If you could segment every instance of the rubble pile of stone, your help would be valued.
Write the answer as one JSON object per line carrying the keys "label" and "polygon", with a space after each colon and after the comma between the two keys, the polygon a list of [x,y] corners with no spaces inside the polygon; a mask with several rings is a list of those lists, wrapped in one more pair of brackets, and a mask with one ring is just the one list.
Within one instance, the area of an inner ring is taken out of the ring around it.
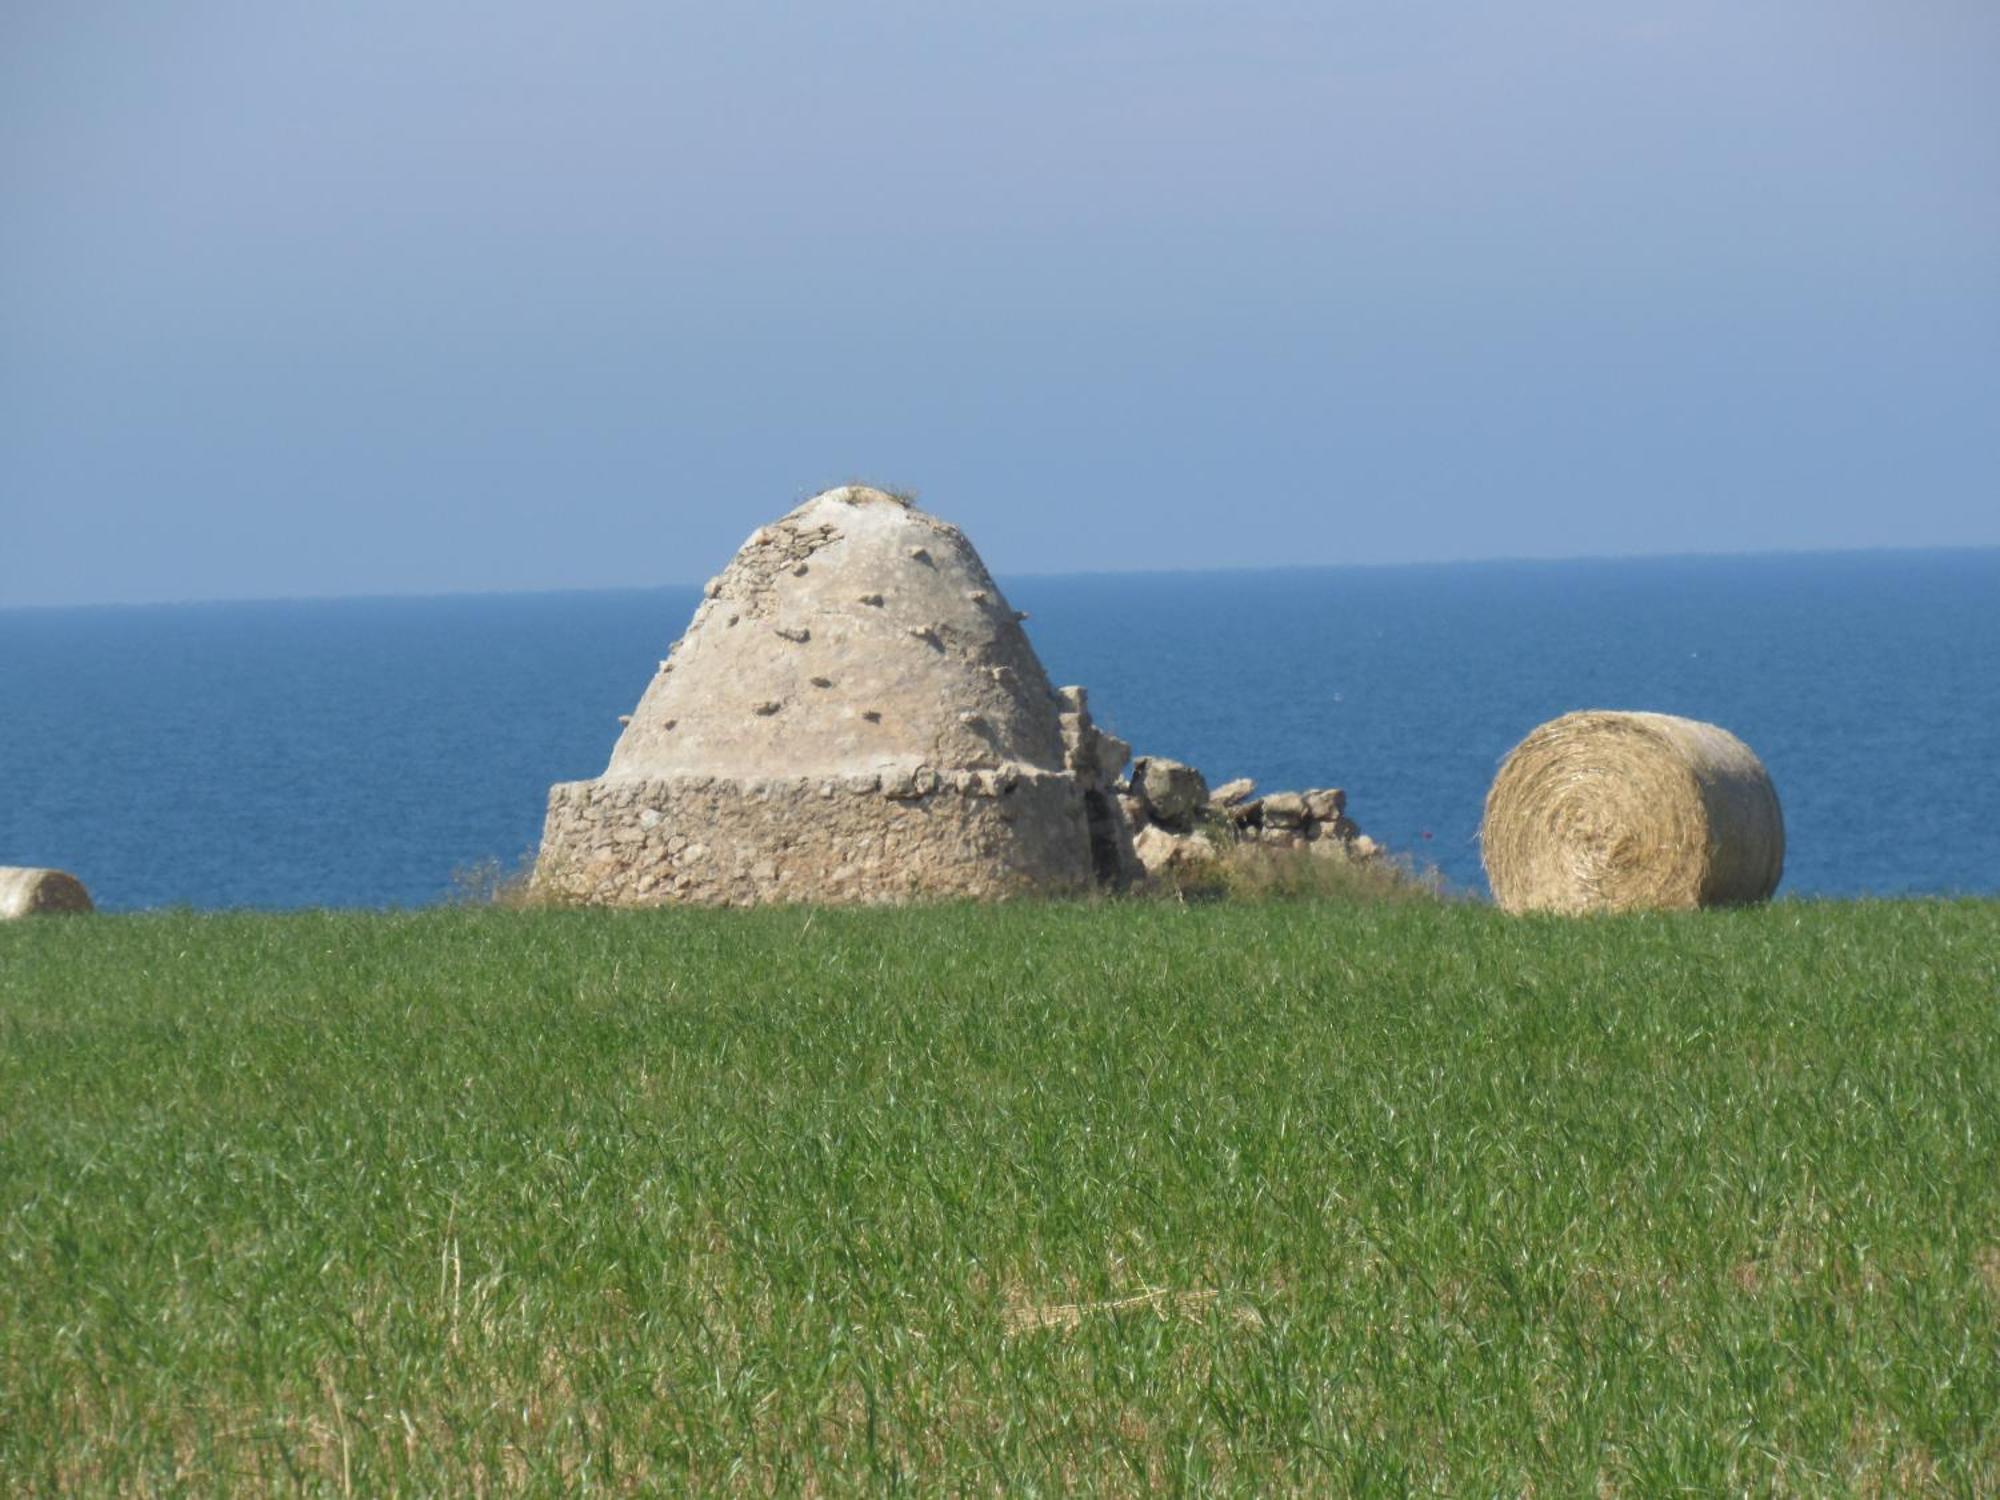
{"label": "rubble pile of stone", "polygon": [[1200,770],[1169,759],[1149,756],[1134,761],[1130,777],[1115,784],[1120,812],[1132,830],[1135,858],[1147,876],[1156,877],[1195,867],[1214,858],[1217,844],[1253,845],[1274,850],[1301,850],[1320,855],[1370,861],[1381,854],[1381,848],[1346,815],[1346,793],[1340,788],[1320,788],[1258,794],[1254,780],[1237,778],[1211,790]]}
{"label": "rubble pile of stone", "polygon": [[1346,793],[1337,787],[1272,792],[1259,797],[1254,780],[1239,777],[1211,790],[1199,769],[1164,757],[1144,756],[1132,762],[1129,778],[1124,772],[1132,747],[1093,724],[1083,687],[1071,686],[1056,690],[1068,768],[1084,791],[1094,873],[1099,884],[1122,889],[1145,880],[1193,870],[1214,859],[1219,847],[1241,844],[1369,861],[1383,852],[1346,814]]}

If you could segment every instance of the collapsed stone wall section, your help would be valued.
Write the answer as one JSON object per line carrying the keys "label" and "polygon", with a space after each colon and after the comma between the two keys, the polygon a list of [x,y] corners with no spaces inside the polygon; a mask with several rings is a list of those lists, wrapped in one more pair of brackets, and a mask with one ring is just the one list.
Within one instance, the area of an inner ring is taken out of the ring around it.
{"label": "collapsed stone wall section", "polygon": [[1127,890],[1144,880],[1146,872],[1134,848],[1134,831],[1118,796],[1121,773],[1131,754],[1130,744],[1096,726],[1090,713],[1086,688],[1073,685],[1055,690],[1064,745],[1064,765],[1076,779],[1082,795],[1094,879],[1100,887],[1114,892]]}
{"label": "collapsed stone wall section", "polygon": [[1303,792],[1278,791],[1257,797],[1255,781],[1238,777],[1212,790],[1199,770],[1160,756],[1136,759],[1130,778],[1116,784],[1118,806],[1131,835],[1133,854],[1146,879],[1168,879],[1212,860],[1218,849],[1238,844],[1370,862],[1382,856],[1381,847],[1346,816],[1346,792],[1337,788],[1310,788]]}

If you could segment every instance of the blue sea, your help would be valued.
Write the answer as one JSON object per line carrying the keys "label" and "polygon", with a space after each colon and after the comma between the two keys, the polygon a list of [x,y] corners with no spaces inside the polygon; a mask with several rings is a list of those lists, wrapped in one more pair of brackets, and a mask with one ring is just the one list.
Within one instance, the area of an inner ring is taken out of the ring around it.
{"label": "blue sea", "polygon": [[[1783,893],[1802,896],[2000,891],[2000,549],[1002,579],[1056,683],[1087,684],[1098,720],[1145,751],[1196,763],[1215,781],[1248,774],[1269,789],[1343,785],[1361,828],[1470,891],[1483,892],[1476,837],[1482,799],[1499,760],[1534,725],[1575,707],[1647,708],[1712,720],[1738,733],[1766,762],[1783,802],[1789,845]],[[640,591],[0,611],[0,864],[57,865],[81,876],[104,909],[418,906],[448,898],[461,870],[519,863],[534,849],[549,783],[600,774],[626,713],[695,607],[692,586]]]}

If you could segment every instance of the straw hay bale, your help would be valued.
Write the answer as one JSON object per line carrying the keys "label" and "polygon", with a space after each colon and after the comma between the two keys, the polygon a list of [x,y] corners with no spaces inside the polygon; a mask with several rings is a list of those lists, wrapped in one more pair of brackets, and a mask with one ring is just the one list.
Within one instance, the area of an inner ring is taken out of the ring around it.
{"label": "straw hay bale", "polygon": [[1487,796],[1481,832],[1482,858],[1496,902],[1506,911],[1578,912],[1715,906],[1763,901],[1773,892],[1783,872],[1784,836],[1780,805],[1764,766],[1744,743],[1716,725],[1662,714],[1594,710],[1568,714],[1534,729],[1506,758]]}
{"label": "straw hay bale", "polygon": [[53,869],[0,866],[0,921],[42,914],[90,912],[94,907],[83,884],[67,873]]}

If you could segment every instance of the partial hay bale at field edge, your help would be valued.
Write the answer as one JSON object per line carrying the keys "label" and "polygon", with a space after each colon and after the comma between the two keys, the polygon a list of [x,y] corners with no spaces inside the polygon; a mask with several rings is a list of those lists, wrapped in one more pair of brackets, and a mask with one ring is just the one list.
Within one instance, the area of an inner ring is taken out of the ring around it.
{"label": "partial hay bale at field edge", "polygon": [[0,866],[0,921],[36,915],[91,912],[94,908],[86,887],[72,875],[53,869]]}
{"label": "partial hay bale at field edge", "polygon": [[1507,755],[1486,799],[1481,832],[1482,860],[1497,904],[1506,912],[1579,912],[1690,908],[1754,903],[1770,897],[1783,874],[1784,830],[1778,797],[1762,762],[1740,739],[1716,725],[1658,713],[1591,710],[1567,714],[1535,729]]}

